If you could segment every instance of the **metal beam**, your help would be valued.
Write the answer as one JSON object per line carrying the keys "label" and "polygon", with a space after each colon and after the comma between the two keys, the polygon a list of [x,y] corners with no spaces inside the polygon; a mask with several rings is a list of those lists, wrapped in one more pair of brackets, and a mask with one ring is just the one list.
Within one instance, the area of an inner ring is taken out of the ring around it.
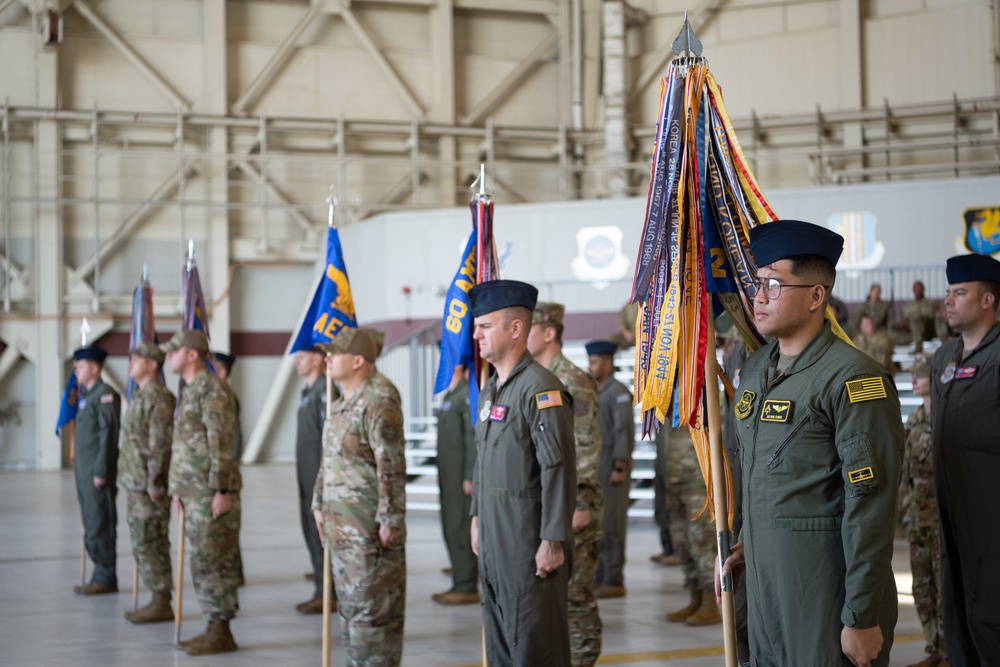
{"label": "metal beam", "polygon": [[559,41],[561,35],[557,30],[550,34],[537,46],[505,77],[466,115],[459,121],[464,125],[477,124],[490,114],[499,102],[506,97],[508,93],[522,82],[529,75],[533,72],[542,57],[546,55]]}
{"label": "metal beam", "polygon": [[155,208],[155,204],[167,199],[175,194],[182,177],[196,171],[195,165],[190,163],[175,172],[169,177],[105,240],[95,255],[86,260],[71,272],[71,280],[83,282],[93,271],[98,260],[102,261],[110,254],[116,250],[130,232],[145,222],[147,214]]}
{"label": "metal beam", "polygon": [[269,179],[265,179],[261,173],[245,159],[237,159],[234,164],[238,169],[261,185],[268,189],[269,193],[288,207],[287,211],[303,230],[312,235],[318,235],[320,227],[296,207],[288,197]]}
{"label": "metal beam", "polygon": [[0,12],[2,12],[11,4],[16,0],[0,0]]}
{"label": "metal beam", "polygon": [[[405,173],[395,182],[389,188],[378,201],[379,204],[397,204],[404,196],[413,191],[413,177],[411,173]],[[426,181],[428,177],[427,173],[421,170],[418,175],[418,179],[420,184]]]}
{"label": "metal beam", "polygon": [[[263,405],[257,414],[255,423],[244,449],[242,456],[242,464],[252,464],[257,461],[264,442],[273,426],[278,410],[287,392],[294,370],[294,356],[290,353],[296,334],[307,317],[311,303],[311,298],[307,298],[290,336],[277,370],[272,380]],[[323,270],[318,270],[307,295],[314,294],[324,275]],[[320,381],[326,381],[324,376]]]}
{"label": "metal beam", "polygon": [[356,35],[370,55],[389,80],[393,87],[403,98],[412,114],[422,119],[425,115],[425,111],[400,76],[386,58],[383,52],[352,11],[348,8],[344,8],[339,14]]}
{"label": "metal beam", "polygon": [[479,11],[494,13],[511,13],[541,15],[555,15],[558,11],[556,3],[545,0],[504,0],[500,2],[493,0],[454,0],[455,9]]}
{"label": "metal beam", "polygon": [[[0,386],[2,386],[4,381],[9,374],[16,366],[22,357],[19,350],[13,345],[8,345],[0,356]],[[1,12],[4,7],[0,7]]]}
{"label": "metal beam", "polygon": [[[673,40],[671,36],[665,40],[655,52],[648,63],[634,80],[635,81],[628,98],[630,104],[637,99],[651,82],[660,78],[664,67],[671,58],[672,53],[671,46]],[[689,20],[693,31],[697,33],[727,0],[709,0],[692,12]]]}
{"label": "metal beam", "polygon": [[162,93],[178,108],[185,112],[190,109],[190,104],[172,87],[147,63],[83,0],[75,0],[73,6],[79,14],[91,24],[123,54],[127,60],[131,63]]}
{"label": "metal beam", "polygon": [[313,3],[305,14],[291,30],[259,73],[240,96],[233,105],[233,111],[238,115],[247,114],[247,107],[269,86],[288,60],[302,35],[305,30],[324,9],[324,3]]}

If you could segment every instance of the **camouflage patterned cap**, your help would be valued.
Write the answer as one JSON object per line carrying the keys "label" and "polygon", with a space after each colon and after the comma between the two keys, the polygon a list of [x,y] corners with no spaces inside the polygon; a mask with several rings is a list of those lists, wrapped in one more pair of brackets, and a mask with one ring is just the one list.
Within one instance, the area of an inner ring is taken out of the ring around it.
{"label": "camouflage patterned cap", "polygon": [[373,363],[377,357],[378,348],[370,333],[363,329],[343,327],[330,343],[317,345],[320,349],[329,354],[349,354],[364,357],[369,363]]}
{"label": "camouflage patterned cap", "polygon": [[565,305],[553,302],[538,302],[535,307],[532,317],[532,324],[554,324],[562,326],[565,313]]}
{"label": "camouflage patterned cap", "polygon": [[924,377],[929,376],[930,372],[931,355],[924,353],[919,353],[914,356],[914,361],[909,370],[910,370],[911,375]]}
{"label": "camouflage patterned cap", "polygon": [[376,346],[376,357],[380,357],[384,346],[385,336],[385,332],[379,329],[368,327],[362,329],[372,338],[372,339]]}
{"label": "camouflage patterned cap", "polygon": [[171,339],[167,343],[160,346],[160,349],[167,353],[173,352],[183,347],[204,353],[209,351],[208,339],[203,331],[186,329],[182,329],[175,332]]}
{"label": "camouflage patterned cap", "polygon": [[130,356],[136,356],[154,360],[162,365],[165,359],[165,353],[159,346],[154,343],[140,343],[133,348],[129,353]]}

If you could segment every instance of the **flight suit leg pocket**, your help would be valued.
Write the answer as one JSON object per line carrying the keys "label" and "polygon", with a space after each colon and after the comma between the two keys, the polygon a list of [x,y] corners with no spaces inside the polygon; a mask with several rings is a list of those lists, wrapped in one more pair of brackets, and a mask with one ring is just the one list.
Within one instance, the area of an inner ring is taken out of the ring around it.
{"label": "flight suit leg pocket", "polygon": [[858,433],[848,438],[838,447],[842,465],[842,471],[847,497],[856,498],[869,495],[877,491],[879,486],[878,471],[870,442],[867,433]]}

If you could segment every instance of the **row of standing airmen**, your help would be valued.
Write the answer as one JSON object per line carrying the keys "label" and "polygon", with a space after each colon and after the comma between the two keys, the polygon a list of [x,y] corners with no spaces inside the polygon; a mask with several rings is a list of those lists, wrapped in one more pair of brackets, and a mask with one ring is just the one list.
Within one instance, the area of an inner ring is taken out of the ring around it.
{"label": "row of standing airmen", "polygon": [[[811,223],[778,220],[751,233],[751,250],[760,268],[755,303],[756,327],[773,341],[744,362],[732,414],[743,474],[741,538],[721,570],[745,575],[749,665],[821,664],[887,665],[897,607],[890,557],[904,439],[895,387],[878,363],[836,338],[824,316],[843,239]],[[607,374],[599,385],[561,355],[562,311],[558,304],[537,304],[537,289],[516,281],[494,281],[475,286],[470,293],[479,351],[496,371],[483,388],[474,424],[477,453],[468,489],[469,532],[481,593],[489,665],[593,665],[600,652],[600,623],[593,590],[623,594],[622,565],[632,413],[627,389],[615,386],[611,347],[587,349]],[[330,546],[347,664],[398,664],[401,658],[405,589],[405,470],[403,420],[398,391],[374,368],[379,346],[365,330],[347,329],[315,352],[342,393],[323,423],[323,455],[312,487],[299,466],[304,531],[313,515],[320,543]],[[999,554],[995,537],[967,527],[976,505],[988,501],[1000,415],[1000,325],[996,324],[1000,263],[981,256],[964,256],[948,260],[947,323],[961,334],[938,350],[930,367],[934,453],[942,535],[945,638],[955,664],[985,664],[1000,651],[991,625],[996,598],[980,594],[988,563]],[[171,368],[188,383],[177,411],[166,494],[183,504],[192,546],[192,578],[209,628],[183,648],[193,653],[236,650],[228,625],[236,610],[239,469],[231,452],[235,399],[215,377],[203,372],[208,343],[199,332],[181,331],[164,348]],[[81,375],[81,417],[95,404],[94,432],[117,429],[117,396],[99,382],[100,365],[83,349],[80,361],[95,361],[97,376]],[[92,487],[113,507],[111,447],[92,455],[78,448],[77,489]],[[88,527],[88,548],[97,566],[91,586],[116,587]],[[466,578],[436,600],[455,603],[476,595],[462,567]],[[693,593],[688,617],[712,599],[705,583],[686,580]],[[154,498],[147,475],[135,492]],[[91,512],[81,490],[85,526]],[[301,412],[316,379],[303,393]],[[132,359],[156,359],[137,350]]]}

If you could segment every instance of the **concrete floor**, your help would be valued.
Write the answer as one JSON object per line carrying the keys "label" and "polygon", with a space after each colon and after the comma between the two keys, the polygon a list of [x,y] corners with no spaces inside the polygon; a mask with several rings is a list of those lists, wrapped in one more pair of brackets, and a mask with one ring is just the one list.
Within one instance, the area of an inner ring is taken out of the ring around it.
{"label": "concrete floor", "polygon": [[[302,580],[309,564],[298,524],[293,466],[253,466],[245,469],[243,552],[248,585],[239,593],[242,610],[232,629],[241,650],[233,654],[195,658],[173,648],[173,625],[132,626],[121,617],[131,606],[131,555],[123,508],[124,498],[119,493],[118,566],[121,594],[94,598],[75,596],[70,589],[79,582],[80,522],[72,473],[0,473],[0,665],[7,667],[94,664],[110,667],[129,665],[319,665],[321,653],[321,618],[297,615],[292,606],[310,596],[312,583]],[[687,604],[680,569],[657,567],[647,557],[658,551],[656,532],[649,519],[633,519],[629,535],[628,598],[601,602],[604,631],[604,654],[599,664],[702,666],[721,664],[721,627],[692,628],[666,623],[663,614]],[[479,607],[443,607],[430,602],[430,594],[447,589],[450,580],[439,571],[448,564],[436,512],[411,512],[409,517],[407,614],[403,664],[409,666],[472,666],[480,657]],[[892,665],[907,665],[922,658],[923,642],[909,592],[909,571],[906,544],[897,540],[895,561],[900,597],[900,613]],[[205,627],[187,573],[182,636],[188,639]],[[333,665],[342,664],[338,620],[333,620]],[[170,534],[176,542],[176,524]]]}

